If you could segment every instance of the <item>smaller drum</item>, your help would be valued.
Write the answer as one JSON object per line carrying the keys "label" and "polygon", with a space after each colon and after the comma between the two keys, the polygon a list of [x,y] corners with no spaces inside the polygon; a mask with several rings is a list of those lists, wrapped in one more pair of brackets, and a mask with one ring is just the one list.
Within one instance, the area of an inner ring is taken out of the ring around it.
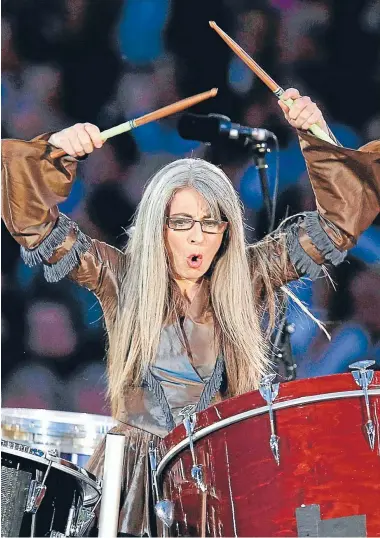
{"label": "smaller drum", "polygon": [[17,408],[2,408],[2,439],[24,444],[45,451],[55,449],[60,457],[80,466],[84,467],[98,444],[109,430],[116,425],[116,420],[106,416],[48,410]]}
{"label": "smaller drum", "polygon": [[39,450],[15,442],[2,441],[1,470],[1,535],[6,537],[15,536],[52,536],[56,537],[73,536],[85,536],[95,516],[94,511],[101,498],[101,487],[93,475],[85,470],[52,454],[46,454]]}

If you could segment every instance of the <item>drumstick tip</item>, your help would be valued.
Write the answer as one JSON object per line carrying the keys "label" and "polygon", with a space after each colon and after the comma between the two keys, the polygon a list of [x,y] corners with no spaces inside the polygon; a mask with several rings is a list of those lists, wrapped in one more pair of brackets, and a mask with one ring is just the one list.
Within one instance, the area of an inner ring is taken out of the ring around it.
{"label": "drumstick tip", "polygon": [[216,96],[218,92],[218,88],[212,88],[210,91],[210,93],[211,97],[215,97]]}
{"label": "drumstick tip", "polygon": [[209,24],[211,28],[215,29],[217,25],[216,25],[215,21],[209,21]]}

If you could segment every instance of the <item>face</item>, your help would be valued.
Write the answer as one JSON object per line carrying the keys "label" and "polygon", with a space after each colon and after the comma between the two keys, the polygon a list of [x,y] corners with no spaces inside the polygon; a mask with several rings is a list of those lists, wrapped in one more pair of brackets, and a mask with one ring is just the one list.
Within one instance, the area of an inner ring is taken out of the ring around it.
{"label": "face", "polygon": [[[206,273],[210,266],[221,245],[224,233],[212,234],[203,232],[199,222],[195,222],[194,226],[189,230],[174,230],[166,226],[165,237],[165,241],[172,269],[176,279],[180,279],[196,281]],[[212,219],[208,205],[205,199],[194,188],[184,188],[177,191],[173,197],[168,209],[167,216],[173,218],[187,217],[199,220]]]}

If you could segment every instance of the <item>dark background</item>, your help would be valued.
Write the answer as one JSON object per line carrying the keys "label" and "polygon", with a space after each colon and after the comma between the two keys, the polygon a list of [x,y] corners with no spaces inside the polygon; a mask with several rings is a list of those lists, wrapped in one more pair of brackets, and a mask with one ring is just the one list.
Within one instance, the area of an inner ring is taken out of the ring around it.
{"label": "dark background", "polygon": [[[295,87],[319,103],[334,133],[344,145],[353,148],[380,136],[380,2],[373,0],[262,0],[2,0],[2,138],[30,139],[43,132],[59,130],[77,122],[89,121],[104,129],[217,85],[219,96],[191,110],[200,113],[219,112],[242,124],[271,129],[280,141],[280,191],[278,217],[314,207],[314,200],[294,131],[288,127],[273,95],[230,51],[208,24],[213,19],[242,46],[282,87]],[[67,281],[48,285],[43,280],[41,268],[29,269],[20,261],[18,245],[2,227],[2,337],[3,407],[43,408],[108,414],[104,401],[104,330],[100,308],[91,294]],[[75,219],[87,234],[121,247],[126,243],[125,230],[140,199],[144,183],[160,166],[185,155],[205,156],[225,169],[245,204],[250,239],[259,239],[266,231],[258,178],[250,156],[236,148],[209,147],[181,139],[176,130],[177,117],[172,117],[114,138],[80,165],[73,193],[60,209]],[[292,284],[292,289],[328,327],[333,337],[330,345],[318,328],[292,305],[289,318],[297,324],[292,344],[301,377],[347,371],[348,364],[360,358],[380,358],[380,272],[379,267],[380,221],[367,232],[342,266],[331,272],[337,290],[323,278],[312,285],[308,280]],[[272,152],[268,157],[270,179],[273,185],[275,156]]]}

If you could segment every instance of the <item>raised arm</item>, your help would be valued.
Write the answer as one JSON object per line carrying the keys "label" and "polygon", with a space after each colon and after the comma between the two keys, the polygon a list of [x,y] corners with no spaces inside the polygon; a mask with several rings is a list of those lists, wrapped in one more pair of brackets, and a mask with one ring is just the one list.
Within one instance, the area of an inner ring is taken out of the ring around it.
{"label": "raised arm", "polygon": [[306,132],[312,123],[316,123],[332,136],[318,107],[307,97],[301,97],[297,90],[289,89],[285,97],[295,99],[295,104],[290,110],[282,102],[280,105],[288,122],[298,129],[301,146],[316,199],[317,211],[304,213],[293,217],[284,222],[274,233],[250,248],[253,268],[268,259],[266,268],[272,283],[278,286],[305,275],[315,279],[321,272],[321,266],[326,263],[337,265],[344,260],[347,250],[355,245],[360,234],[370,226],[380,210],[380,142],[375,142],[357,150],[352,150],[323,141]]}
{"label": "raised arm", "polygon": [[[124,269],[125,257],[120,251],[104,243],[91,239],[81,232],[76,224],[66,216],[59,213],[57,205],[68,197],[75,177],[77,158],[89,153],[96,147],[101,147],[102,142],[98,134],[100,129],[90,124],[79,124],[52,135],[43,135],[30,141],[10,140],[2,140],[2,217],[9,231],[21,246],[21,255],[28,265],[44,264],[44,273],[48,281],[55,282],[66,276],[95,293],[99,299],[107,317],[115,308],[119,283]],[[69,155],[59,159],[52,159],[51,152],[58,147],[65,150]]]}

